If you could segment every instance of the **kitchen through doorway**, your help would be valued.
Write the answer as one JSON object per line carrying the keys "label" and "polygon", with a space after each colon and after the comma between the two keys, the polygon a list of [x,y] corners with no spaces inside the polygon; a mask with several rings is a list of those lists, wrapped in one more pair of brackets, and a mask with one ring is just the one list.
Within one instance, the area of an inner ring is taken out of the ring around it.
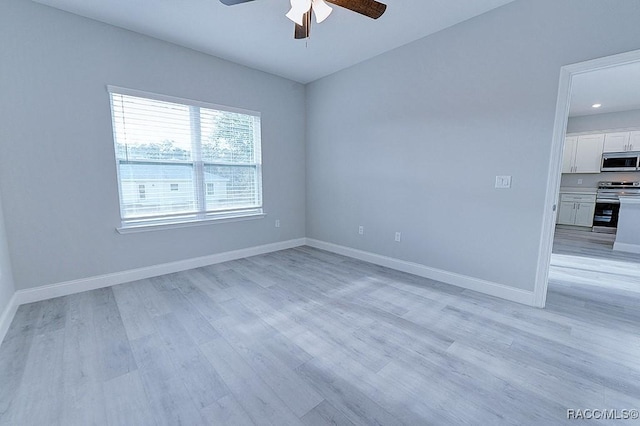
{"label": "kitchen through doorway", "polygon": [[[640,232],[631,236],[631,244],[627,239],[627,233],[634,233],[635,222],[640,222],[640,111],[640,50],[562,67],[554,136],[554,147],[546,200],[553,209],[546,213],[541,242],[540,270],[535,290],[536,304],[541,307],[561,310],[568,305],[590,311],[604,320],[609,316],[624,315],[636,323],[640,322],[640,314],[636,306],[627,306],[624,302],[640,295],[640,239]],[[618,168],[605,167],[611,163],[607,156],[631,158],[637,151],[639,160],[628,160]],[[633,182],[639,182],[635,191]],[[599,226],[608,221],[607,226]]]}

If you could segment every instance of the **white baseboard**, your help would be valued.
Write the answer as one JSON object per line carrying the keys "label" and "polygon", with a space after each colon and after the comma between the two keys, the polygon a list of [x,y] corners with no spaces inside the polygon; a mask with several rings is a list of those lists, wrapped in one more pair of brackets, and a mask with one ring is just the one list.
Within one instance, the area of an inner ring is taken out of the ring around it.
{"label": "white baseboard", "polygon": [[313,239],[307,238],[305,243],[309,246],[383,266],[393,269],[468,289],[530,306],[536,306],[533,292],[511,287],[501,284],[451,272],[434,268],[419,264],[334,244]]}
{"label": "white baseboard", "polygon": [[91,290],[177,272],[243,258],[301,246],[305,244],[305,238],[291,240],[274,243],[194,258],[119,272],[69,281],[23,290],[18,290],[15,294],[16,307],[20,305]]}
{"label": "white baseboard", "polygon": [[17,298],[14,292],[8,304],[0,315],[0,342],[1,344],[8,330],[18,308],[19,304],[17,302]]}
{"label": "white baseboard", "polygon": [[504,285],[393,258],[308,238],[300,238],[291,240],[231,251],[195,258],[124,271],[74,280],[23,290],[16,291],[0,318],[0,343],[6,334],[17,310],[20,305],[134,281],[224,262],[306,245],[405,272],[520,303],[535,307],[533,292],[510,287]]}
{"label": "white baseboard", "polygon": [[621,251],[633,253],[640,254],[640,245],[634,244],[615,242],[613,248],[614,251]]}

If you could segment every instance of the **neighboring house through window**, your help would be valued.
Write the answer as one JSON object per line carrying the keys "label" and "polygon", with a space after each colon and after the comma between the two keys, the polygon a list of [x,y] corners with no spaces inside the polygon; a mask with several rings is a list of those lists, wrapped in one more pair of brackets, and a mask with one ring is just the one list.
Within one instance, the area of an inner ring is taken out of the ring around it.
{"label": "neighboring house through window", "polygon": [[260,117],[258,113],[109,86],[120,199],[122,227],[194,221],[262,214]]}

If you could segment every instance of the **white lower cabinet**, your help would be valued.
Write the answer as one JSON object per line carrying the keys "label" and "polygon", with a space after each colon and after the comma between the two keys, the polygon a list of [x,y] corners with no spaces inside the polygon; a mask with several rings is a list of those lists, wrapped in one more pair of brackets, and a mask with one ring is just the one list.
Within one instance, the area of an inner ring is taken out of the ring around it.
{"label": "white lower cabinet", "polygon": [[561,194],[557,219],[557,224],[591,227],[593,224],[593,220],[595,208],[595,202],[596,196],[589,194]]}

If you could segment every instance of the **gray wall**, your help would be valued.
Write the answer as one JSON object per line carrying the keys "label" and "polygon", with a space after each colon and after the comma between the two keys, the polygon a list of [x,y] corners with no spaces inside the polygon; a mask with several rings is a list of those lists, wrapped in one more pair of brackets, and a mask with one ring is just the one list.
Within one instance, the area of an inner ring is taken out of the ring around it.
{"label": "gray wall", "polygon": [[[520,0],[310,84],[307,89],[307,236],[527,290],[533,290],[537,264],[560,69],[564,65],[640,48],[640,2],[633,0]],[[512,190],[494,190],[495,175],[513,175]],[[394,230],[403,232],[403,242],[394,243]],[[365,225],[365,236],[358,236],[358,225]]]}
{"label": "gray wall", "polygon": [[632,128],[640,128],[640,110],[631,110],[622,112],[572,117],[568,119],[567,133],[575,133],[606,130]]}
{"label": "gray wall", "polygon": [[[579,187],[596,189],[600,181],[640,181],[640,172],[603,172],[605,173],[587,174],[563,174],[561,180],[561,187]],[[580,185],[577,181],[582,178],[582,182]]]}
{"label": "gray wall", "polygon": [[15,290],[14,286],[10,261],[9,249],[7,243],[2,204],[0,199],[0,318],[8,306],[10,300],[13,295]]}
{"label": "gray wall", "polygon": [[[16,289],[22,289],[185,259],[305,236],[305,207],[304,86],[290,81],[140,35],[23,0],[3,0],[0,4],[0,94],[0,182]],[[119,225],[119,209],[107,84],[115,85],[253,110],[262,111],[265,219],[125,235],[116,234],[115,228]],[[282,228],[274,228],[275,218],[281,219]]]}

